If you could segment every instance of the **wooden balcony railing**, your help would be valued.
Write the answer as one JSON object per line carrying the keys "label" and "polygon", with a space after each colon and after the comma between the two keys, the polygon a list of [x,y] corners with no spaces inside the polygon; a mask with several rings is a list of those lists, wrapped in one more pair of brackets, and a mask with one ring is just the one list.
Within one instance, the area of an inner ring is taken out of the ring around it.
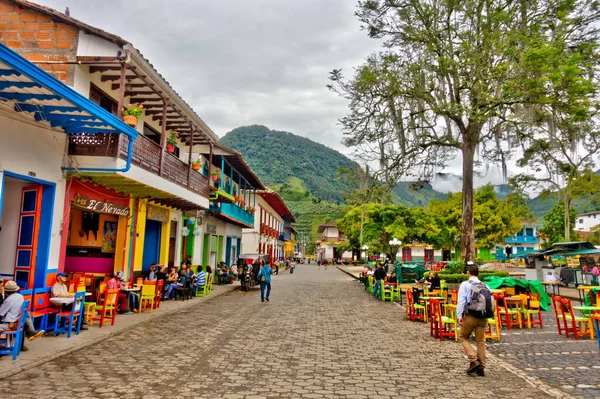
{"label": "wooden balcony railing", "polygon": [[[173,155],[162,150],[160,146],[144,136],[140,135],[133,143],[132,164],[164,178],[195,193],[205,197],[209,197],[209,179],[193,169],[190,166]],[[126,159],[129,141],[126,135],[100,134],[74,134],[69,136],[69,155],[98,156]]]}

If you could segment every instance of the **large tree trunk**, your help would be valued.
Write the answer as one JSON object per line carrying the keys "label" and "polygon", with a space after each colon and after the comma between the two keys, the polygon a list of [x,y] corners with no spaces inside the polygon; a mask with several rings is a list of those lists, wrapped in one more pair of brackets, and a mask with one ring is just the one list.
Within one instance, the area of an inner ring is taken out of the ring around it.
{"label": "large tree trunk", "polygon": [[462,208],[461,241],[461,252],[462,258],[466,261],[475,261],[476,256],[475,247],[474,222],[474,208],[473,189],[474,157],[476,146],[466,137],[462,148],[463,166]]}
{"label": "large tree trunk", "polygon": [[563,199],[565,200],[563,202],[564,206],[564,238],[566,242],[570,241],[570,190],[569,186],[565,187],[564,195]]}

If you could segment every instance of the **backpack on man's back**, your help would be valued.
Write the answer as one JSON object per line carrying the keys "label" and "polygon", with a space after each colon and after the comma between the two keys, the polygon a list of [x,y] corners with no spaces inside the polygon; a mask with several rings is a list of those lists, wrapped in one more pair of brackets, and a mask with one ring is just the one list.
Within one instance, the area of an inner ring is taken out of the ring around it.
{"label": "backpack on man's back", "polygon": [[493,296],[489,288],[484,283],[469,281],[471,285],[471,294],[467,304],[467,313],[473,317],[482,319],[489,318],[493,318],[494,316]]}

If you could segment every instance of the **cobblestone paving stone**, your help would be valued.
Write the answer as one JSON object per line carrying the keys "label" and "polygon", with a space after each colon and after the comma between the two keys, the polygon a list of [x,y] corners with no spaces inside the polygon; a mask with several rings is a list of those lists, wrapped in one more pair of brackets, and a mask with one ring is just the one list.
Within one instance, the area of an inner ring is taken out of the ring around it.
{"label": "cobblestone paving stone", "polygon": [[[534,326],[531,330],[518,328],[508,331],[503,329],[501,343],[488,343],[488,350],[512,365],[540,379],[550,386],[557,388],[575,397],[588,398],[600,398],[600,353],[597,342],[586,337],[580,338],[577,342],[571,334],[568,340],[564,334],[559,336],[552,307],[549,312],[543,312],[544,327],[540,331],[539,326]],[[580,304],[574,300],[574,307]]]}
{"label": "cobblestone paving stone", "polygon": [[253,398],[396,398],[449,397],[474,398],[545,398],[552,397],[537,385],[508,371],[503,360],[489,360],[486,378],[467,376],[463,371],[467,363],[460,345],[453,341],[441,342],[430,337],[426,324],[405,321],[400,306],[369,298],[357,281],[334,269],[317,271],[315,266],[302,265],[293,273],[274,277],[271,302],[261,303],[256,288],[247,293],[236,291],[157,320],[35,368],[0,381],[0,393],[10,392],[9,398],[187,398],[191,397],[240,399]]}

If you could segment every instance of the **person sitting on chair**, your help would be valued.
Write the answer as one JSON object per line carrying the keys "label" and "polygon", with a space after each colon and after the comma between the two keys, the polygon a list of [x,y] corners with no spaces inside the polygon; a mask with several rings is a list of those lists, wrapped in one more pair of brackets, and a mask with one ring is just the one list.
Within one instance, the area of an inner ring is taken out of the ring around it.
{"label": "person sitting on chair", "polygon": [[[175,289],[184,287],[185,282],[188,277],[189,279],[189,275],[187,273],[183,273],[178,282],[174,283],[170,283],[165,294],[164,299],[169,299],[174,291]],[[173,298],[174,300],[174,295]]]}
{"label": "person sitting on chair", "polygon": [[[24,296],[18,293],[20,287],[13,281],[7,281],[3,288],[0,282],[0,298],[3,294],[4,299],[0,307],[0,332],[14,329],[18,327],[22,307],[24,300]],[[28,313],[25,321],[24,332],[30,342],[44,334],[44,330],[37,331],[36,332],[32,321]],[[21,347],[21,351],[27,351],[28,349],[24,344],[24,340],[22,340]]]}
{"label": "person sitting on chair", "polygon": [[196,275],[193,277],[193,281],[192,286],[195,288],[204,286],[206,281],[206,277],[204,272],[202,268],[202,266],[198,266]]}
{"label": "person sitting on chair", "polygon": [[439,290],[440,288],[440,284],[441,280],[440,279],[437,271],[433,271],[431,272],[430,272],[425,282],[425,284],[429,286],[429,291],[435,290]]}
{"label": "person sitting on chair", "polygon": [[150,268],[150,270],[145,280],[148,281],[157,281],[158,277],[157,278],[156,265],[151,265]]}

